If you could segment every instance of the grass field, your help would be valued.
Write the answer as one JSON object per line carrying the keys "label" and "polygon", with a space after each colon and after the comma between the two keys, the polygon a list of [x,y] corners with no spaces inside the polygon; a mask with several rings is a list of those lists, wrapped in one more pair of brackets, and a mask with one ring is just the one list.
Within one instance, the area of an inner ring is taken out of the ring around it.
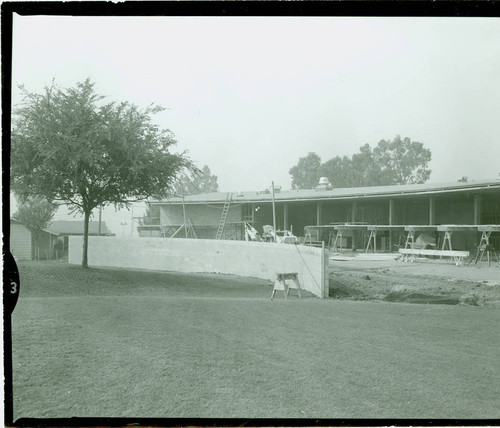
{"label": "grass field", "polygon": [[440,418],[479,419],[500,417],[500,313],[496,306],[459,306],[323,300],[313,297],[270,300],[271,284],[261,280],[231,276],[88,269],[52,262],[21,262],[19,266],[21,281],[21,296],[13,315],[13,357],[14,417],[44,418],[82,416],[94,417],[341,418]]}

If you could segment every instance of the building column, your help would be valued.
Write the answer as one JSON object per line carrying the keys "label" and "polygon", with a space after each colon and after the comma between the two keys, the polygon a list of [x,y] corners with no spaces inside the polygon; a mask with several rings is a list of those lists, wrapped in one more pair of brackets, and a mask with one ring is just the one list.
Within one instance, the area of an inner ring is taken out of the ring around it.
{"label": "building column", "polygon": [[354,223],[356,222],[357,212],[357,202],[355,201],[352,202],[352,207],[351,222]]}
{"label": "building column", "polygon": [[321,225],[322,223],[322,203],[318,202],[317,205],[317,216],[316,225]]}
{"label": "building column", "polygon": [[434,197],[430,197],[429,200],[429,225],[434,225],[435,223],[435,199]]}
{"label": "building column", "polygon": [[474,196],[474,224],[476,225],[480,224],[481,218],[481,196],[477,194],[475,195]]}
{"label": "building column", "polygon": [[255,204],[251,204],[251,220],[252,228],[255,220]]}
{"label": "building column", "polygon": [[[390,198],[389,203],[389,225],[393,225],[393,224],[395,220],[395,207],[394,200]],[[393,245],[393,238],[394,240],[393,232],[391,229],[389,232],[389,251],[392,251]]]}
{"label": "building column", "polygon": [[395,220],[395,206],[394,201],[395,200],[391,199],[389,201],[389,225],[393,225],[393,224]]}
{"label": "building column", "polygon": [[284,217],[283,221],[284,227],[283,225],[284,230],[288,230],[288,203],[284,203],[283,206],[283,213]]}

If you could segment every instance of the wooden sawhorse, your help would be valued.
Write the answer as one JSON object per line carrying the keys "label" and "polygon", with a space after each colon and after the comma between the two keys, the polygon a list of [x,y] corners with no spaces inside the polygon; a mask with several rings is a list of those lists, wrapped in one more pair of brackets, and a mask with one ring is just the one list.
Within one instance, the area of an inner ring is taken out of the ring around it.
{"label": "wooden sawhorse", "polygon": [[[276,291],[283,291],[286,299],[291,288],[296,288],[298,292],[299,297],[301,297],[300,289],[300,284],[298,278],[298,273],[290,273],[277,273],[276,281],[275,281],[271,299],[271,301],[274,297]],[[291,285],[287,284],[287,280],[293,281]]]}
{"label": "wooden sawhorse", "polygon": [[333,251],[342,251],[342,232],[341,230],[337,230],[335,236],[333,246]]}
{"label": "wooden sawhorse", "polygon": [[[485,226],[482,226],[482,235],[480,239],[480,242],[477,248],[476,252],[476,256],[474,260],[475,264],[482,261],[485,252],[487,256],[488,266],[490,266],[490,254],[494,258],[500,267],[500,261],[497,255],[496,250],[493,245],[492,246],[489,242],[490,235],[491,237],[492,230],[485,229]],[[472,259],[468,262],[468,266],[471,263]]]}
{"label": "wooden sawhorse", "polygon": [[373,251],[375,254],[377,246],[376,243],[376,232],[375,230],[371,230],[370,233],[367,246],[365,250],[365,253],[368,253],[371,243],[373,242]]}
{"label": "wooden sawhorse", "polygon": [[413,230],[409,230],[406,238],[405,245],[404,249],[412,249],[414,248],[415,236],[415,231]]}

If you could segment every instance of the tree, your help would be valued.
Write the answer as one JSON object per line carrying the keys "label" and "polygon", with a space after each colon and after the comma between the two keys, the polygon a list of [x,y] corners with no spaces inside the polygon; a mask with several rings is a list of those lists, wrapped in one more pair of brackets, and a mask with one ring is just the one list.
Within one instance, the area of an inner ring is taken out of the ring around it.
{"label": "tree", "polygon": [[351,159],[351,166],[352,174],[350,177],[350,187],[370,186],[379,185],[390,184],[384,180],[381,174],[381,169],[379,164],[374,157],[371,147],[366,143],[364,146],[360,147],[359,152],[353,155]]}
{"label": "tree", "polygon": [[315,152],[309,152],[307,156],[300,158],[297,165],[293,166],[289,171],[289,173],[292,177],[292,189],[309,189],[313,188],[318,184],[320,176],[319,172],[321,164],[321,159]]}
{"label": "tree", "polygon": [[355,178],[355,174],[352,168],[352,163],[351,159],[346,156],[341,157],[337,156],[323,163],[320,168],[320,175],[328,177],[330,183],[336,187],[352,187]]}
{"label": "tree", "polygon": [[22,103],[14,112],[11,154],[11,184],[13,189],[23,200],[31,196],[41,196],[50,201],[59,201],[67,204],[84,216],[84,230],[82,267],[88,267],[88,224],[93,209],[103,205],[113,204],[116,208],[127,207],[133,202],[147,199],[167,197],[173,186],[177,173],[194,167],[185,153],[175,154],[169,151],[176,142],[171,131],[161,129],[153,122],[151,116],[165,110],[161,107],[153,104],[145,108],[140,108],[127,102],[103,102],[104,97],[95,92],[94,84],[88,79],[71,88],[63,89],[56,87],[54,83],[41,94],[30,93],[22,87],[24,94]]}
{"label": "tree", "polygon": [[431,170],[427,168],[431,158],[431,151],[427,149],[419,142],[413,142],[407,137],[403,139],[398,135],[392,140],[380,140],[377,146],[372,149],[370,145],[366,144],[359,149],[351,158],[335,156],[317,167],[320,161],[319,156],[311,153],[307,156],[316,155],[315,162],[305,162],[303,157],[299,160],[299,164],[290,170],[293,179],[292,184],[301,183],[297,188],[313,188],[318,181],[302,179],[305,177],[314,177],[326,176],[334,187],[353,187],[402,184],[424,183],[430,178]]}
{"label": "tree", "polygon": [[195,170],[191,172],[191,175],[184,174],[180,176],[178,180],[175,184],[175,190],[178,195],[191,195],[204,193],[217,192],[218,190],[217,176],[211,174],[210,168],[206,165],[200,170]]}
{"label": "tree", "polygon": [[431,171],[428,166],[432,156],[430,150],[425,148],[422,143],[414,141],[407,137],[403,139],[398,135],[391,141],[381,140],[373,150],[374,162],[379,166],[381,174],[386,184],[402,184],[425,183],[430,177]]}
{"label": "tree", "polygon": [[30,230],[35,249],[39,248],[39,241],[42,229],[46,228],[49,223],[52,219],[57,208],[56,205],[39,196],[29,197],[23,201],[18,198],[18,203],[19,203],[17,211],[13,214],[13,218],[24,224],[28,230]]}

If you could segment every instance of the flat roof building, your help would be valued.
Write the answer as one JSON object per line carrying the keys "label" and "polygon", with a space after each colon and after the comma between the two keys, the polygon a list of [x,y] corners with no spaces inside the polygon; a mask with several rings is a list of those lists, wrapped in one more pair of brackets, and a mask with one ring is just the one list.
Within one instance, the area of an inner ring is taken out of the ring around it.
{"label": "flat roof building", "polygon": [[[304,236],[305,226],[318,225],[329,225],[342,223],[376,225],[431,225],[458,224],[463,225],[500,224],[500,179],[468,181],[348,188],[331,188],[323,182],[316,189],[284,191],[275,186],[274,192],[276,229],[291,230],[298,236]],[[224,193],[219,192],[171,198],[165,201],[151,201],[152,205],[160,206],[160,225],[148,225],[148,233],[139,229],[141,236],[172,236],[187,219],[193,227],[198,238],[215,238],[220,224],[224,206],[228,204],[223,239],[244,239],[243,225],[246,221],[261,233],[263,225],[273,225],[273,192],[269,189],[260,191]],[[476,234],[464,235],[457,245],[470,250],[476,244]],[[351,247],[361,248],[363,237],[353,237]],[[391,236],[386,246],[392,247],[395,238]],[[318,236],[318,240],[328,240],[323,236]],[[499,239],[494,233],[492,240]]]}

